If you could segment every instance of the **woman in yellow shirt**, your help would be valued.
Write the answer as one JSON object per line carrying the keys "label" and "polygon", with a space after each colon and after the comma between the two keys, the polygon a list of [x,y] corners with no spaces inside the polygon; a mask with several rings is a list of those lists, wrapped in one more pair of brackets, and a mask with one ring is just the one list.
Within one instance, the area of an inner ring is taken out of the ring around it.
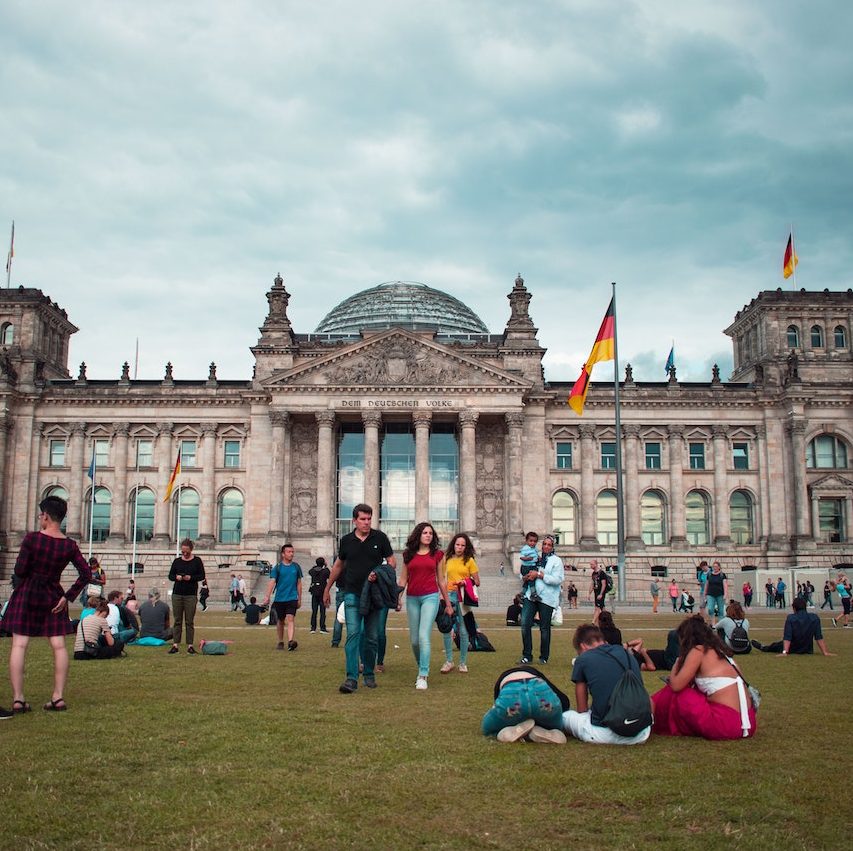
{"label": "woman in yellow shirt", "polygon": [[[467,673],[468,636],[461,610],[462,596],[462,587],[469,577],[475,586],[481,585],[478,570],[474,555],[474,547],[468,534],[458,533],[451,540],[445,554],[444,563],[449,598],[453,608],[460,641],[460,652],[458,672]],[[440,672],[446,674],[454,669],[452,633],[445,633],[443,637],[446,660]]]}

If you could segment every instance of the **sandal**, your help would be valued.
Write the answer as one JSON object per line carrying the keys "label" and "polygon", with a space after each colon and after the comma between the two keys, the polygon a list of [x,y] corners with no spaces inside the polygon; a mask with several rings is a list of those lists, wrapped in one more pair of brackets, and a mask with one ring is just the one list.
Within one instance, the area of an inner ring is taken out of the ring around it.
{"label": "sandal", "polygon": [[23,700],[13,700],[12,712],[15,714],[21,714],[31,712],[32,708],[30,704]]}
{"label": "sandal", "polygon": [[59,698],[55,700],[51,700],[43,705],[43,709],[46,711],[67,711],[67,706],[63,698]]}

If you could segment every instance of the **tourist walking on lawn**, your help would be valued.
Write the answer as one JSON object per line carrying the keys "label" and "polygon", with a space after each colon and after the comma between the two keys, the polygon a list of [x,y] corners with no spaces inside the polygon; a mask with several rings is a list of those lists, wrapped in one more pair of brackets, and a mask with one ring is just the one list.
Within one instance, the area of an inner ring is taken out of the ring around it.
{"label": "tourist walking on lawn", "polygon": [[[91,580],[91,571],[77,544],[62,533],[60,525],[67,512],[67,503],[59,497],[49,495],[39,505],[39,531],[27,533],[22,541],[14,571],[18,581],[7,606],[2,622],[2,629],[12,635],[9,670],[13,696],[13,713],[28,713],[31,708],[24,695],[25,660],[30,637],[45,636],[51,645],[54,661],[54,683],[50,701],[42,709],[61,712],[67,708],[63,697],[69,664],[65,638],[73,629],[68,613],[68,605]],[[70,562],[77,569],[78,578],[66,593],[59,582],[63,571]]]}
{"label": "tourist walking on lawn", "polygon": [[657,614],[658,610],[660,593],[660,587],[656,580],[653,576],[650,583],[650,592],[652,600],[652,612]]}
{"label": "tourist walking on lawn", "polygon": [[[458,669],[460,673],[468,673],[467,660],[469,638],[461,608],[464,598],[463,589],[467,581],[476,586],[480,586],[480,579],[476,562],[474,558],[475,552],[473,544],[469,536],[464,533],[459,533],[451,539],[445,554],[445,571],[447,592],[453,609],[459,638],[460,655]],[[442,634],[446,660],[440,672],[447,675],[455,666],[453,660],[453,643],[452,632]]]}
{"label": "tourist walking on lawn", "polygon": [[320,633],[327,633],[326,622],[326,609],[323,603],[323,595],[330,573],[325,559],[321,556],[316,558],[314,566],[309,569],[310,584],[309,591],[311,598],[311,610],[310,633],[316,633],[319,614]]}
{"label": "tourist walking on lawn", "polygon": [[713,628],[715,627],[718,619],[722,619],[725,615],[725,601],[728,597],[728,582],[727,575],[722,572],[719,561],[713,561],[711,572],[707,577],[706,587],[707,614]]}
{"label": "tourist walking on lawn", "polygon": [[202,611],[207,611],[207,601],[210,594],[210,590],[206,579],[202,581],[199,593],[199,601]]}
{"label": "tourist walking on lawn", "polygon": [[[554,609],[559,605],[560,588],[565,578],[564,563],[554,552],[555,538],[546,534],[542,539],[542,551],[538,565],[521,577],[525,582],[525,589],[523,597],[521,622],[522,654],[520,664],[525,665],[530,664],[532,657],[532,627],[535,615],[539,615],[540,641],[539,663],[544,664],[548,662],[550,655],[551,621]],[[596,605],[603,605],[603,601],[596,597]]]}
{"label": "tourist walking on lawn", "polygon": [[744,608],[749,609],[752,603],[753,597],[753,588],[750,582],[747,581],[743,583],[742,589],[744,601]]}
{"label": "tourist walking on lawn", "polygon": [[[442,564],[444,555],[440,548],[440,542],[432,525],[427,522],[417,524],[408,538],[402,554],[403,563],[399,583],[406,591],[406,608],[411,646],[418,668],[415,689],[427,690],[431,656],[431,634],[440,605],[444,606],[447,614],[452,616],[454,611],[448,598],[446,581]],[[401,610],[402,589],[396,609]]]}
{"label": "tourist walking on lawn", "polygon": [[[396,562],[390,542],[385,534],[379,530],[371,528],[373,509],[367,504],[357,504],[353,510],[354,530],[340,538],[337,557],[332,567],[323,598],[323,605],[329,606],[332,587],[341,577],[347,634],[345,646],[346,676],[338,691],[347,694],[357,691],[359,676],[359,657],[362,656],[364,685],[369,688],[376,688],[375,672],[379,608],[372,608],[363,616],[360,611],[360,599],[366,583],[377,581],[376,569],[385,561],[392,569],[396,567]],[[362,647],[362,632],[365,639]]]}
{"label": "tourist walking on lawn", "polygon": [[765,607],[770,608],[775,607],[775,589],[772,581],[769,577],[765,585]]}
{"label": "tourist walking on lawn", "polygon": [[673,577],[668,587],[668,593],[671,601],[673,613],[678,610],[678,603],[681,593],[679,587],[674,578]]}
{"label": "tourist walking on lawn", "polygon": [[299,645],[295,638],[295,614],[301,606],[303,573],[300,565],[293,561],[294,549],[293,544],[287,543],[280,548],[280,559],[272,569],[266,596],[261,606],[267,606],[271,601],[277,617],[276,625],[278,641],[276,650],[284,650],[284,629],[287,628],[287,651],[295,651]]}
{"label": "tourist walking on lawn", "polygon": [[229,590],[231,609],[231,611],[236,611],[238,607],[239,597],[239,582],[235,574],[232,573],[230,579]]}
{"label": "tourist walking on lawn", "polygon": [[[851,610],[851,586],[845,574],[839,574],[835,585],[835,589],[838,594],[842,608],[842,614],[840,619],[843,620],[843,628],[849,628],[849,621]],[[833,626],[838,626],[838,619],[834,617],[832,619]]]}
{"label": "tourist walking on lawn", "polygon": [[194,618],[197,608],[199,583],[205,580],[205,572],[202,560],[193,554],[194,543],[187,537],[181,542],[180,549],[181,555],[172,562],[168,580],[173,582],[172,609],[174,619],[173,630],[173,644],[168,653],[174,654],[179,652],[184,621],[186,625],[187,652],[192,656],[196,653],[194,646]]}
{"label": "tourist walking on lawn", "polygon": [[831,611],[833,610],[832,597],[832,588],[828,579],[825,583],[823,590],[823,602],[820,607],[821,610],[825,608],[828,604]]}

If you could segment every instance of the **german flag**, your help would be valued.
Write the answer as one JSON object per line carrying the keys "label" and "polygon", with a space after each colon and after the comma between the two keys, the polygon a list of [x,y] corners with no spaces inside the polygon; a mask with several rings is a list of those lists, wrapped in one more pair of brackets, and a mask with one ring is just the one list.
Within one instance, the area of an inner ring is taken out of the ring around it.
{"label": "german flag", "polygon": [[597,363],[614,359],[615,323],[614,300],[612,298],[594,343],[589,357],[571,391],[568,400],[569,406],[580,416],[582,415],[593,366]]}
{"label": "german flag", "polygon": [[792,276],[798,263],[798,258],[794,250],[793,237],[792,232],[789,236],[784,255],[783,264],[783,277],[786,279]]}
{"label": "german flag", "polygon": [[181,472],[181,452],[179,448],[177,455],[176,463],[171,477],[167,486],[166,494],[163,500],[164,503],[168,502],[171,496],[176,480]]}

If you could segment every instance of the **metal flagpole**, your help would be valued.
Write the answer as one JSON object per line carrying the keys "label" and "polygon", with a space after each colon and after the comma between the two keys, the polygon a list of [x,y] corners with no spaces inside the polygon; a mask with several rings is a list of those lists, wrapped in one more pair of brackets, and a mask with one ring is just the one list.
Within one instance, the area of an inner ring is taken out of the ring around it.
{"label": "metal flagpole", "polygon": [[89,536],[88,559],[92,557],[93,543],[93,524],[94,516],[95,494],[95,483],[96,467],[93,453],[92,487],[90,505]]}
{"label": "metal flagpole", "polygon": [[791,224],[790,236],[791,240],[791,252],[792,274],[792,286],[794,291],[796,291],[796,268],[797,264],[796,259],[795,243],[793,231],[793,221]]}
{"label": "metal flagpole", "polygon": [[621,442],[621,420],[619,390],[619,371],[616,296],[616,283],[613,281],[613,330],[614,364],[615,430],[617,522],[617,556],[618,578],[617,597],[620,602],[625,602],[627,598],[627,588],[625,572],[625,539],[624,516],[624,499]]}
{"label": "metal flagpole", "polygon": [[177,506],[176,544],[176,558],[180,553],[180,524],[181,520],[180,516],[182,488],[181,484],[179,483]]}
{"label": "metal flagpole", "polygon": [[135,493],[134,506],[133,529],[132,555],[131,572],[131,577],[135,584],[135,569],[137,554],[137,539],[138,517],[138,508],[139,482],[137,482]]}
{"label": "metal flagpole", "polygon": [[13,219],[11,228],[10,249],[7,258],[7,264],[6,268],[7,274],[7,288],[10,288],[10,280],[12,261],[14,254],[14,241],[15,225]]}

